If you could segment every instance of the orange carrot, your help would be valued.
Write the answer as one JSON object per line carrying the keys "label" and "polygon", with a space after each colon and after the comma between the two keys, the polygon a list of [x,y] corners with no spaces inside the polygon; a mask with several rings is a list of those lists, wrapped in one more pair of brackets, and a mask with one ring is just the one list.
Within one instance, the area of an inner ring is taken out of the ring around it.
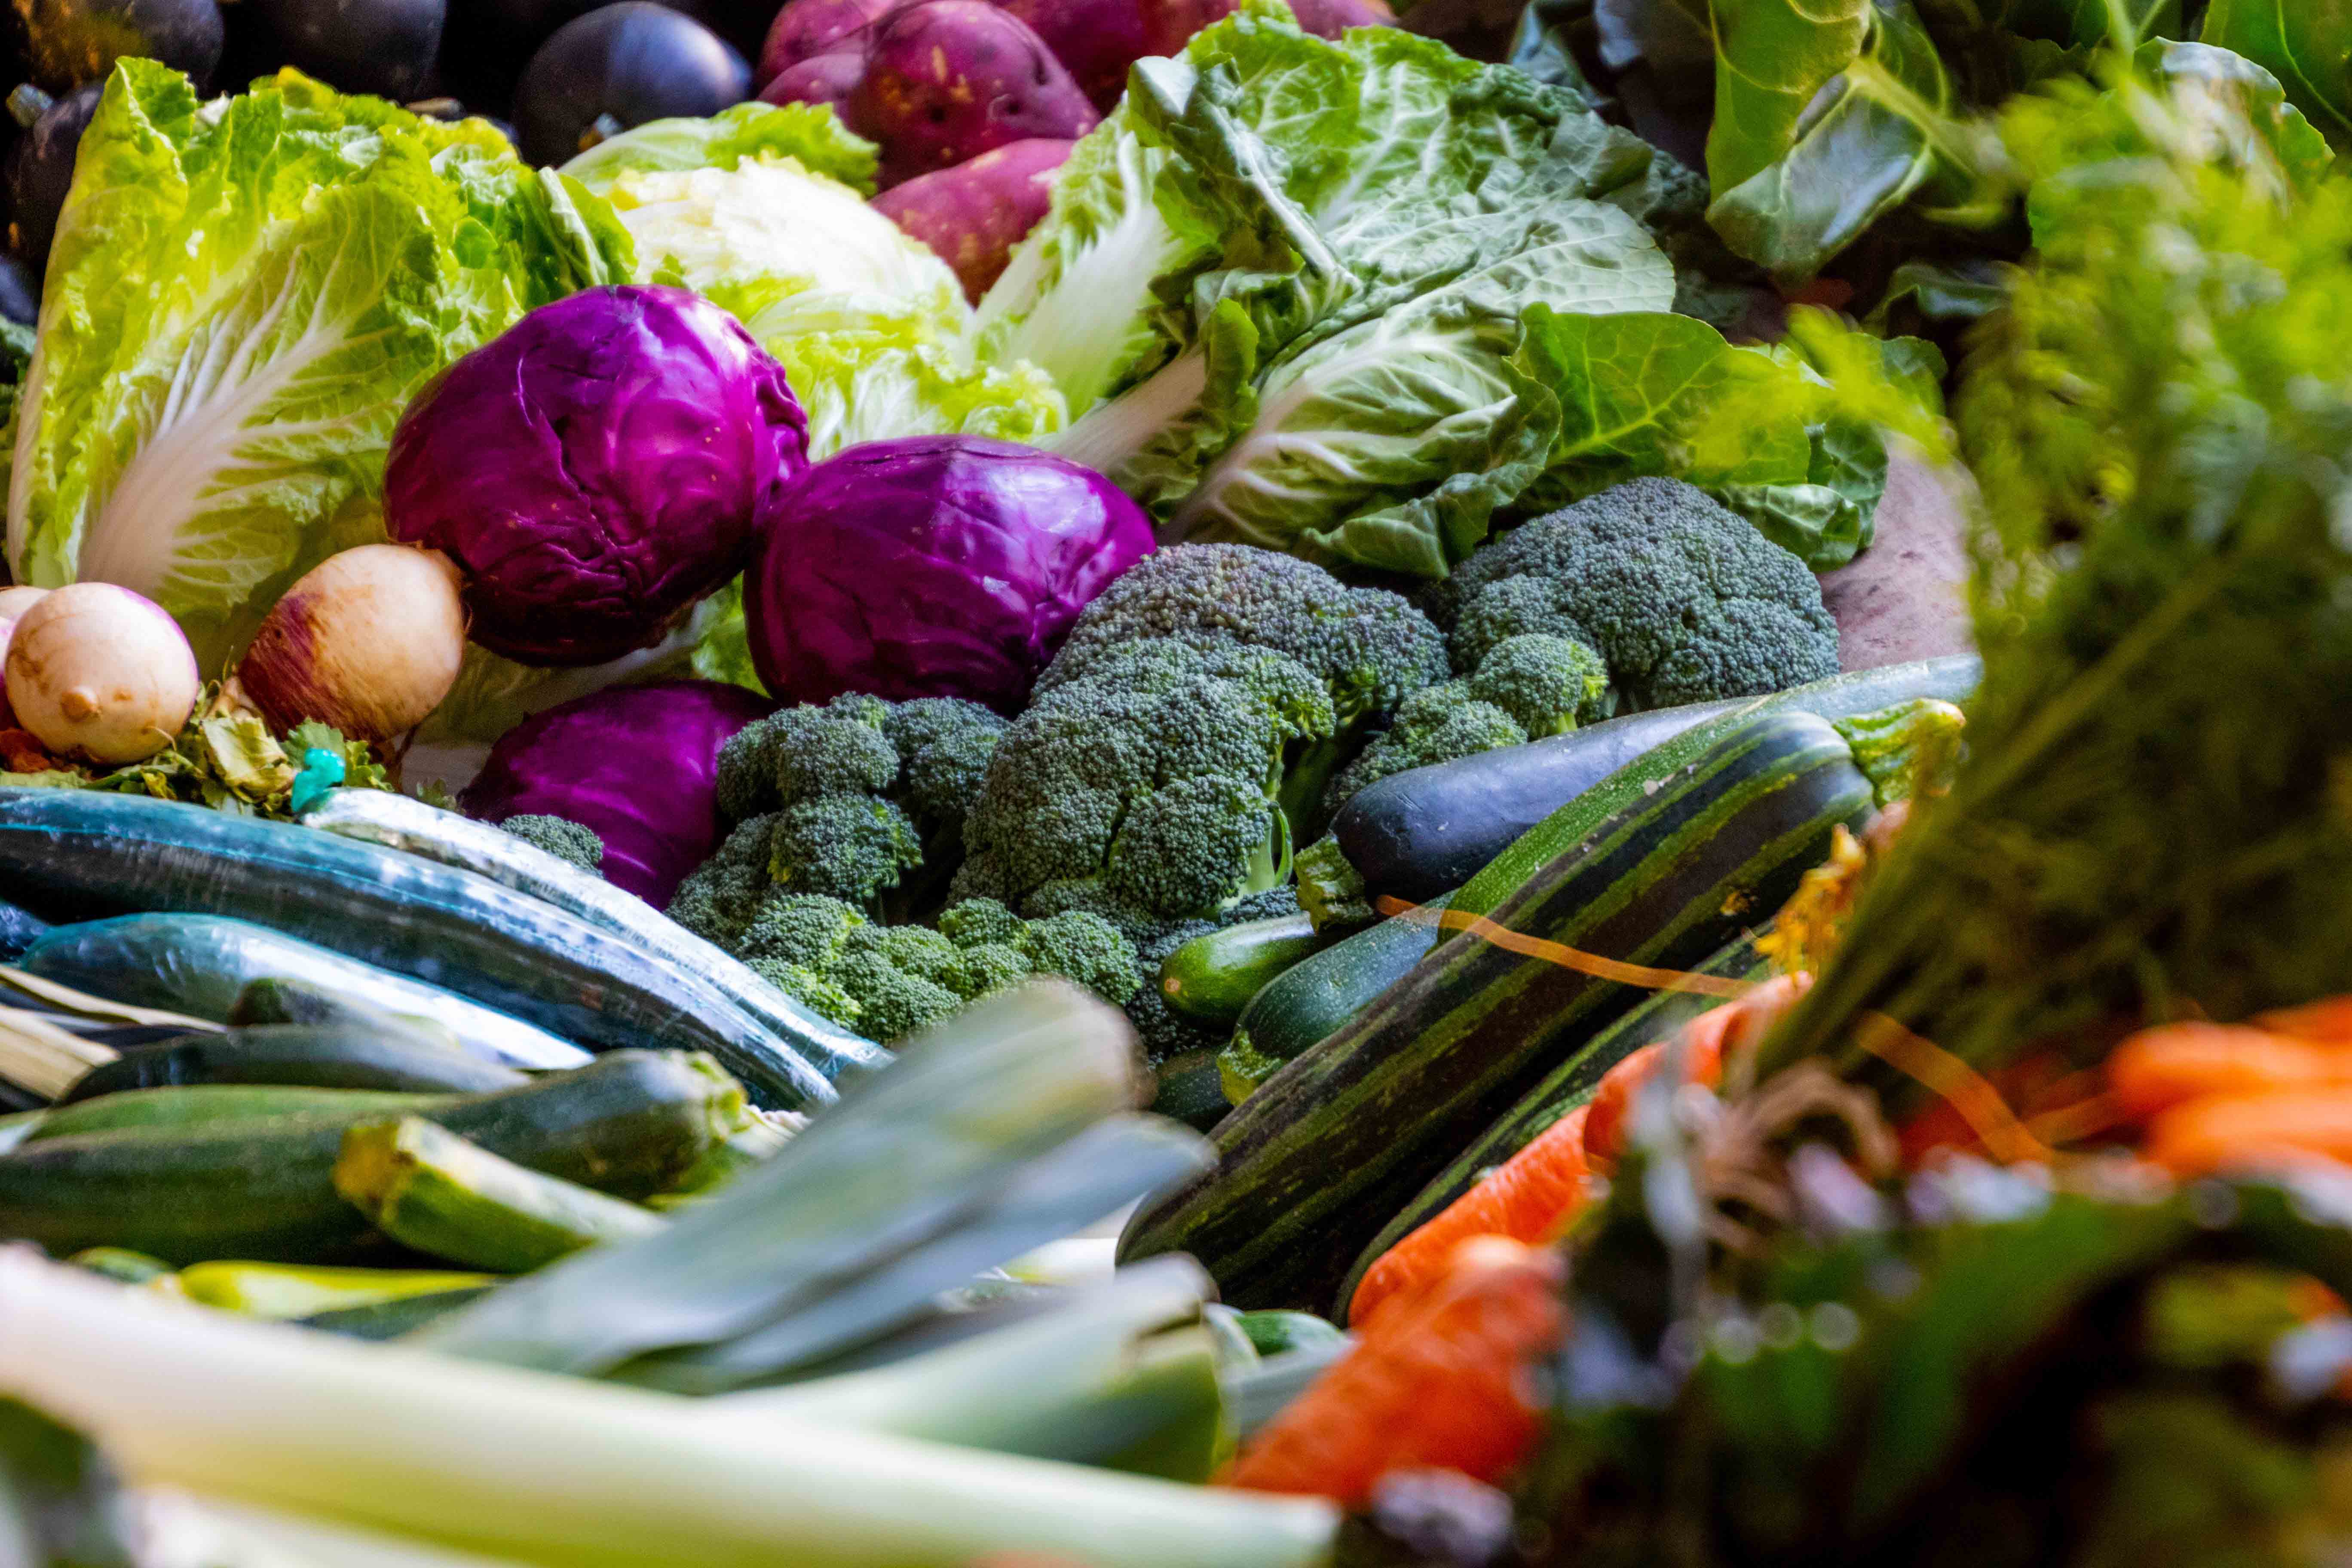
{"label": "orange carrot", "polygon": [[2340,996],[2263,1014],[2250,1021],[2256,1026],[2275,1034],[2326,1044],[2352,1044],[2352,996]]}
{"label": "orange carrot", "polygon": [[2325,1160],[2352,1164],[2352,1086],[2340,1084],[2234,1096],[2212,1095],[2175,1105],[2158,1113],[2151,1121],[2142,1157],[2181,1176],[2200,1175],[2231,1168]]}
{"label": "orange carrot", "polygon": [[1358,1286],[1347,1310],[1350,1325],[1359,1328],[1372,1321],[1377,1307],[1404,1297],[1444,1268],[1461,1242],[1476,1235],[1499,1235],[1528,1244],[1543,1240],[1585,1205],[1590,1180],[1584,1159],[1584,1128],[1590,1107],[1573,1110],[1428,1221],[1404,1236],[1372,1264]]}
{"label": "orange carrot", "polygon": [[[1734,1001],[1706,1012],[1684,1026],[1678,1037],[1685,1042],[1683,1062],[1689,1081],[1712,1088],[1720,1082],[1724,1060],[1734,1050],[1766,1033],[1804,994],[1811,983],[1809,973],[1777,976]],[[1660,1043],[1643,1047],[1621,1060],[1605,1074],[1594,1094],[1585,1129],[1585,1163],[1596,1174],[1612,1174],[1624,1144],[1624,1124],[1633,1103],[1660,1062],[1665,1047]]]}
{"label": "orange carrot", "polygon": [[2107,1058],[2106,1072],[2110,1092],[2127,1113],[2142,1119],[2191,1100],[2218,1096],[2234,1097],[2352,1082],[2352,1052],[2247,1026],[2183,1022],[2145,1030],[2124,1040]]}
{"label": "orange carrot", "polygon": [[1365,1505],[1381,1478],[1395,1469],[1452,1468],[1490,1484],[1503,1479],[1531,1449],[1540,1424],[1528,1367],[1559,1342],[1566,1319],[1559,1289],[1564,1269],[1557,1255],[1498,1237],[1481,1236],[1459,1244],[1444,1272],[1381,1313],[1350,1351],[1255,1436],[1216,1479],[1224,1486],[1262,1491],[1327,1496],[1351,1509]]}
{"label": "orange carrot", "polygon": [[[1990,1072],[1987,1078],[1994,1091],[2030,1128],[2050,1122],[2071,1126],[2076,1121],[2104,1131],[2114,1117],[2099,1094],[2105,1083],[2099,1073],[2076,1070],[2063,1055],[2045,1050]],[[1917,1169],[1931,1152],[1945,1149],[1974,1154],[1986,1152],[1982,1137],[1961,1109],[1947,1099],[1936,1098],[1898,1129],[1899,1157],[1905,1169]]]}

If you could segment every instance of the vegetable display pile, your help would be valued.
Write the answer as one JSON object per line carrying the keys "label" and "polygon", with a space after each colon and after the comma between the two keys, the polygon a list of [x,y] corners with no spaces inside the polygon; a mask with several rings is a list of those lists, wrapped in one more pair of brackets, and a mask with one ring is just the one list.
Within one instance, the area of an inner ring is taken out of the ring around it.
{"label": "vegetable display pile", "polygon": [[[2352,1553],[2352,548],[2342,452],[2352,431],[2352,24],[2327,5],[1536,0],[1498,37],[1491,7],[1356,0],[22,1],[0,24],[16,135],[0,125],[0,1561],[71,1568],[1527,1568],[2322,1566]],[[1891,625],[1934,658],[1880,665]]]}

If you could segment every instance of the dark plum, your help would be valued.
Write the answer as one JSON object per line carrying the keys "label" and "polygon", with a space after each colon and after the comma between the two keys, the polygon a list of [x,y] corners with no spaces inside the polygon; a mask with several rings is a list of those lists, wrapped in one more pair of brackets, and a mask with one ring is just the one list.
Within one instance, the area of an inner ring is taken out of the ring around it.
{"label": "dark plum", "polygon": [[119,58],[136,56],[158,59],[208,87],[221,58],[225,32],[223,15],[215,0],[5,0],[7,40],[25,61],[33,82],[48,92],[61,94],[105,79]]}
{"label": "dark plum", "polygon": [[37,274],[44,270],[60,212],[71,186],[79,142],[99,105],[104,84],[91,83],[63,98],[39,107],[37,93],[21,89],[8,100],[12,112],[37,111],[28,130],[10,151],[5,173],[8,202],[8,248]]}
{"label": "dark plum", "polygon": [[344,91],[368,93],[403,100],[417,96],[430,81],[446,19],[449,0],[240,0],[261,16],[279,47],[285,62]]}
{"label": "dark plum", "polygon": [[665,117],[710,115],[749,95],[750,69],[742,56],[701,24],[650,0],[622,0],[563,25],[531,57],[516,89],[513,115],[525,157],[536,163],[561,163],[606,134]]}
{"label": "dark plum", "polygon": [[24,263],[13,256],[0,256],[0,318],[22,326],[31,326],[37,323],[40,294],[40,278]]}

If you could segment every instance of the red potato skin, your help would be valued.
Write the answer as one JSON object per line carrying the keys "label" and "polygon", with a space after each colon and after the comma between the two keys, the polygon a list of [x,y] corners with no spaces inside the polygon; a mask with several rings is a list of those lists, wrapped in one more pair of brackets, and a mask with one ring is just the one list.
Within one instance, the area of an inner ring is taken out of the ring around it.
{"label": "red potato skin", "polygon": [[871,204],[908,234],[933,249],[956,273],[969,299],[976,303],[1005,268],[1011,251],[1047,213],[1055,173],[1066,160],[1074,143],[1065,140],[1032,139],[1007,144],[953,167],[914,178],[877,196]]}
{"label": "red potato skin", "polygon": [[891,13],[872,29],[866,75],[840,107],[848,127],[882,147],[879,184],[885,191],[917,176],[951,167],[1013,142],[1030,139],[1075,140],[1092,128],[1098,118],[1066,68],[1024,22],[984,0],[923,0]]}
{"label": "red potato skin", "polygon": [[1320,37],[1336,39],[1347,29],[1373,26],[1394,26],[1396,15],[1383,0],[1287,0],[1303,31]]}
{"label": "red potato skin", "polygon": [[761,90],[787,69],[820,56],[840,53],[864,54],[858,40],[865,30],[894,8],[898,0],[791,0],[777,14],[765,37],[753,80]]}
{"label": "red potato skin", "polygon": [[[1097,110],[1107,114],[1124,94],[1130,67],[1139,58],[1179,53],[1194,34],[1234,13],[1238,0],[996,0],[1002,8],[1027,24],[1066,66]],[[1394,14],[1382,0],[1289,0],[1303,31],[1333,39],[1348,27],[1394,24]]]}
{"label": "red potato skin", "polygon": [[776,105],[807,103],[838,108],[854,91],[866,74],[866,59],[863,52],[835,51],[811,57],[782,69],[760,90],[761,100]]}

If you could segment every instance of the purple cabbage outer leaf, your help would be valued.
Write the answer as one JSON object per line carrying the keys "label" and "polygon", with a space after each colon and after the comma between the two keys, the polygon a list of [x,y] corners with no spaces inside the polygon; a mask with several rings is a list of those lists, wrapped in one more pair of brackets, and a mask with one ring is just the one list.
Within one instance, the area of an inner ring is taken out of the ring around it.
{"label": "purple cabbage outer leaf", "polygon": [[632,286],[588,289],[541,309],[453,366],[413,402],[394,435],[386,479],[385,521],[394,537],[446,551],[467,570],[472,638],[493,652],[529,665],[574,667],[602,663],[658,641],[690,607],[742,569],[786,486],[806,468],[806,420],[782,369],[728,313],[683,289]]}

